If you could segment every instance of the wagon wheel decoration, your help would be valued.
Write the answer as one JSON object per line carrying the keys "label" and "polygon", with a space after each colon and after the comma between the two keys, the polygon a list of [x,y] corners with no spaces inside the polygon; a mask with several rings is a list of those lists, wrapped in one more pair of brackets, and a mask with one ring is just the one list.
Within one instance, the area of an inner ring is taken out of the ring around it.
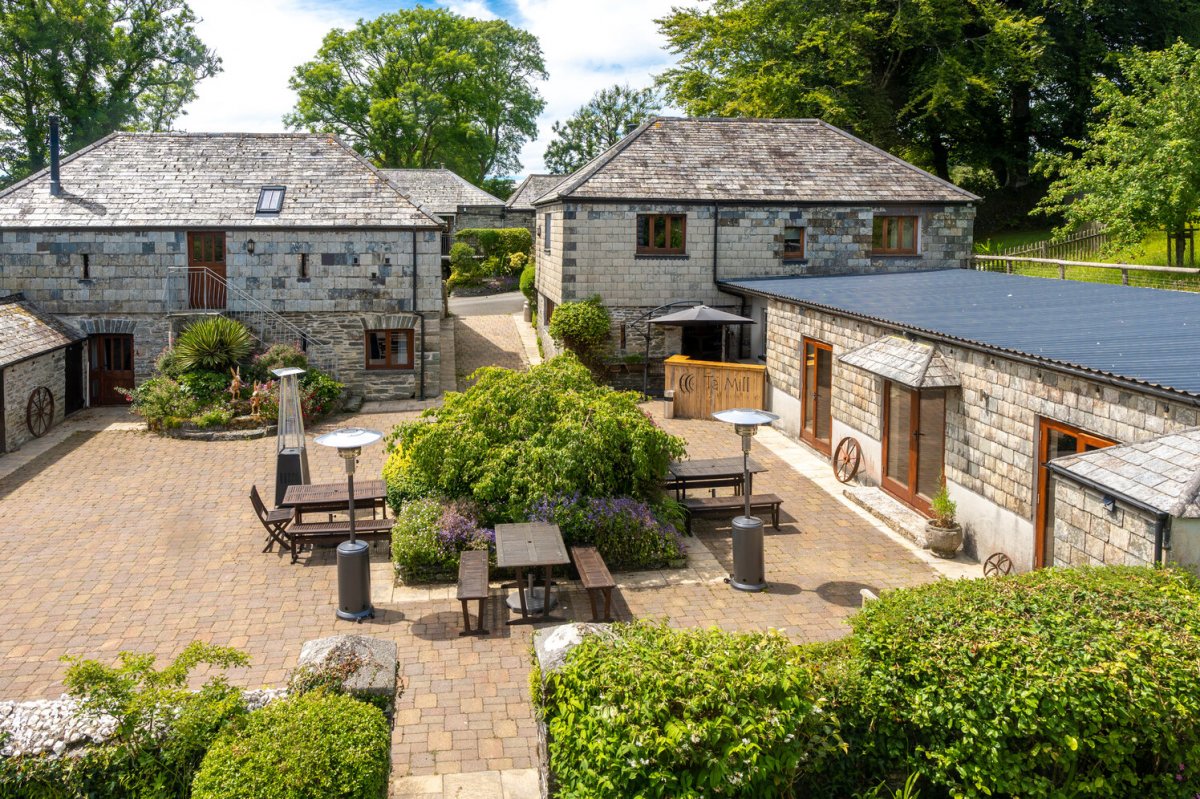
{"label": "wagon wheel decoration", "polygon": [[38,386],[31,393],[27,402],[26,419],[29,432],[35,437],[40,437],[48,431],[53,423],[54,411],[54,400],[50,390],[43,386]]}
{"label": "wagon wheel decoration", "polygon": [[857,440],[851,437],[845,437],[838,444],[833,455],[833,467],[836,479],[842,483],[848,483],[856,477],[861,466],[862,458],[862,450]]}
{"label": "wagon wheel decoration", "polygon": [[985,577],[1000,576],[1008,575],[1012,573],[1014,566],[1009,556],[1001,552],[997,552],[988,557],[983,564],[983,572]]}

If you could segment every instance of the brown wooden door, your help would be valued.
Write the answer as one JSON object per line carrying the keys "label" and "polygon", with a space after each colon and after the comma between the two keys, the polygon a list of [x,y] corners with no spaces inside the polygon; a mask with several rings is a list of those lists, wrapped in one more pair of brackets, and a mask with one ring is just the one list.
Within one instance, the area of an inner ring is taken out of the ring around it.
{"label": "brown wooden door", "polygon": [[1114,445],[1116,442],[1049,419],[1041,418],[1039,424],[1037,471],[1037,498],[1035,511],[1036,527],[1034,555],[1034,569],[1053,564],[1053,530],[1054,496],[1048,492],[1049,474],[1046,464],[1049,460],[1067,455],[1083,453]]}
{"label": "brown wooden door", "polygon": [[92,405],[106,405],[125,404],[126,398],[116,390],[119,388],[132,389],[134,384],[133,336],[121,334],[104,334],[89,337],[89,396]]}
{"label": "brown wooden door", "polygon": [[190,232],[188,236],[188,283],[189,309],[224,309],[226,305],[226,249],[225,234],[221,232]]}
{"label": "brown wooden door", "polygon": [[930,501],[940,486],[944,471],[945,431],[945,390],[915,391],[887,380],[884,388],[883,487],[890,493],[925,514],[931,514]]}
{"label": "brown wooden door", "polygon": [[817,450],[829,455],[831,451],[831,406],[832,350],[829,344],[806,338],[803,342],[804,366],[802,396],[802,438]]}

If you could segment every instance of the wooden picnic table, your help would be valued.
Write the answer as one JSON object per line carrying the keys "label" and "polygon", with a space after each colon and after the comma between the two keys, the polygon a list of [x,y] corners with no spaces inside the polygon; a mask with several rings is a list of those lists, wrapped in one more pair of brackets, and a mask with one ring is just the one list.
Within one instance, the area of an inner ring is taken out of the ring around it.
{"label": "wooden picnic table", "polygon": [[[544,620],[548,615],[552,600],[551,593],[553,566],[568,564],[570,560],[559,527],[555,524],[539,522],[496,524],[495,533],[498,568],[514,568],[516,575],[515,586],[518,590],[521,620],[508,620],[509,624],[528,620],[530,612],[525,592],[525,570],[545,567],[541,616]],[[515,584],[504,584],[509,588]]]}
{"label": "wooden picnic table", "polygon": [[732,487],[737,495],[744,493],[753,494],[753,479],[755,474],[768,471],[752,458],[749,461],[749,486],[744,485],[743,461],[741,457],[726,457],[728,458],[701,459],[672,462],[668,468],[669,475],[668,487],[675,489],[677,501],[686,498],[688,489]]}
{"label": "wooden picnic table", "polygon": [[[349,497],[346,482],[321,484],[298,484],[287,487],[281,507],[292,507],[296,509],[296,522],[301,523],[303,513],[319,513],[344,512],[349,510]],[[354,494],[356,510],[369,508],[376,510],[385,507],[386,493],[386,484],[382,479],[356,481]]]}

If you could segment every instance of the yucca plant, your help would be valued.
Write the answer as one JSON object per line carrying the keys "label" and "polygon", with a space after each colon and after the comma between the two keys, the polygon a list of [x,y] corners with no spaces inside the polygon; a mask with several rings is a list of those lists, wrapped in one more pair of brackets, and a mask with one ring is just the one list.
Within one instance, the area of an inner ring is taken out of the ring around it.
{"label": "yucca plant", "polygon": [[214,316],[193,323],[181,332],[176,342],[175,351],[176,360],[181,371],[200,369],[224,373],[249,355],[252,348],[252,340],[248,329],[238,321],[222,316]]}

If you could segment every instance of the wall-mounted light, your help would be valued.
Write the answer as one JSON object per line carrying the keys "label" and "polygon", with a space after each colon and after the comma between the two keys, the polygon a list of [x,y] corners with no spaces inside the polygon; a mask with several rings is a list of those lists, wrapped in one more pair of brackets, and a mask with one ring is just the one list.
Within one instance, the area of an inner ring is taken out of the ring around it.
{"label": "wall-mounted light", "polygon": [[245,245],[245,249],[248,254],[253,255],[255,252],[256,244],[255,240],[252,238],[246,241]]}
{"label": "wall-mounted light", "polygon": [[1116,512],[1116,501],[1114,497],[1110,495],[1104,495],[1102,498],[1102,503],[1105,511],[1111,514]]}

